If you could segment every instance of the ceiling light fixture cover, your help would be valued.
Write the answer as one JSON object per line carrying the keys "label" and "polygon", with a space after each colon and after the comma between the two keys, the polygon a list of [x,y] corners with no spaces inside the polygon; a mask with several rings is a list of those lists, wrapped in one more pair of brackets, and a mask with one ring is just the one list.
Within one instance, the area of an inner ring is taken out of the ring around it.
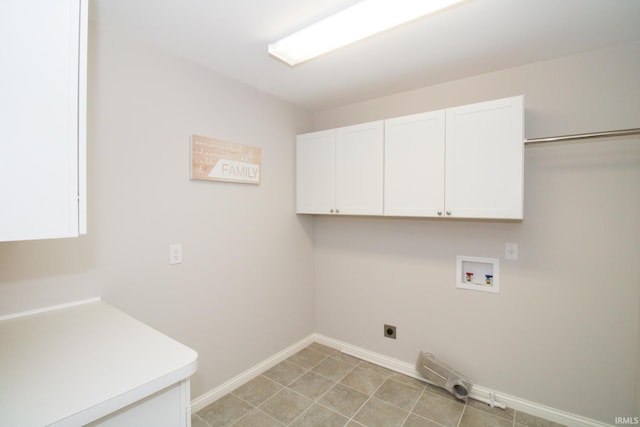
{"label": "ceiling light fixture cover", "polygon": [[434,12],[453,5],[465,0],[364,0],[354,5],[315,23],[275,42],[269,44],[268,49],[269,53],[286,63],[292,66],[328,52]]}

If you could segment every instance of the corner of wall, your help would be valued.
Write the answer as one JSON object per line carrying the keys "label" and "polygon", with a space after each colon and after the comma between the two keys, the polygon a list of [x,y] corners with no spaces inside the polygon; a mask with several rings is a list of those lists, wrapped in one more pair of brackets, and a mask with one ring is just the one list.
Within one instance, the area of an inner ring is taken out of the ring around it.
{"label": "corner of wall", "polygon": [[[640,416],[640,314],[638,317],[638,336],[636,353],[637,359],[636,375],[635,390],[635,396],[634,413],[632,415],[637,417]],[[638,313],[640,313],[640,300],[639,305]],[[640,289],[640,282],[639,287]]]}

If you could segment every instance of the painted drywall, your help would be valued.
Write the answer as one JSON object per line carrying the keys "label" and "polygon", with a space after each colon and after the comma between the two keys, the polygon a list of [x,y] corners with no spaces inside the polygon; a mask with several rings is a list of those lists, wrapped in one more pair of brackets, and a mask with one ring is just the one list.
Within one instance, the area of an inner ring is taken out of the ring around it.
{"label": "painted drywall", "polygon": [[[612,424],[616,416],[639,416],[634,395],[637,375],[640,280],[640,136],[526,148],[525,160],[525,218],[523,222],[478,221],[321,216],[316,219],[316,332],[414,364],[420,350],[430,351],[481,385],[547,406]],[[316,113],[316,130],[521,94],[526,96],[526,134],[528,138],[597,131],[640,127],[640,44],[636,43],[494,73]],[[456,254],[501,259],[500,295],[455,289]],[[504,261],[504,243],[519,243],[519,261]],[[383,323],[397,325],[397,341],[383,338]]]}
{"label": "painted drywall", "polygon": [[[310,130],[313,115],[253,89],[146,46],[112,30],[92,25],[90,34],[88,180],[89,200],[88,235],[77,239],[0,243],[0,314],[98,296],[127,313],[195,349],[199,354],[198,371],[192,378],[192,397],[197,397],[314,332],[312,220],[294,214],[294,134]],[[189,138],[192,133],[258,147],[262,149],[262,182],[258,185],[197,181],[189,180]],[[182,243],[184,262],[180,265],[169,266],[169,244]]]}
{"label": "painted drywall", "polygon": [[635,395],[635,407],[637,412],[640,412],[640,324],[638,330],[638,336],[637,359],[636,382]]}

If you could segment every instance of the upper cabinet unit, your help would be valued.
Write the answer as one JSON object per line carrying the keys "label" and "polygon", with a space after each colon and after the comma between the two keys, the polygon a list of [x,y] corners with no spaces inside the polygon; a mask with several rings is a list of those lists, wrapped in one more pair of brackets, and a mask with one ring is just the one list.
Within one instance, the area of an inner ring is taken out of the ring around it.
{"label": "upper cabinet unit", "polygon": [[[380,122],[375,122],[297,136],[298,158],[298,213],[333,213],[428,217],[461,218],[523,219],[523,205],[524,106],[522,96],[509,98],[390,119]],[[377,207],[384,200],[383,207]]]}
{"label": "upper cabinet unit", "polygon": [[453,217],[474,218],[523,219],[523,168],[524,146],[524,115],[523,96],[509,98],[446,109],[445,214]]}
{"label": "upper cabinet unit", "polygon": [[4,62],[0,70],[0,195],[0,241],[40,239],[77,236],[86,232],[86,165],[85,158],[86,136],[86,59],[87,37],[87,0],[3,0],[0,4],[0,45]]}
{"label": "upper cabinet unit", "polygon": [[523,219],[523,152],[524,146],[523,123],[523,96],[515,97],[391,119],[385,121],[385,215],[466,218]]}
{"label": "upper cabinet unit", "polygon": [[335,129],[298,135],[296,139],[296,193],[297,213],[320,214],[335,213]]}
{"label": "upper cabinet unit", "polygon": [[419,114],[385,120],[385,143],[384,215],[401,216],[417,216],[434,217],[443,214],[444,209],[445,171],[445,110]]}
{"label": "upper cabinet unit", "polygon": [[383,215],[383,121],[377,121],[357,125],[299,135],[296,142],[297,170],[297,213],[357,215]]}

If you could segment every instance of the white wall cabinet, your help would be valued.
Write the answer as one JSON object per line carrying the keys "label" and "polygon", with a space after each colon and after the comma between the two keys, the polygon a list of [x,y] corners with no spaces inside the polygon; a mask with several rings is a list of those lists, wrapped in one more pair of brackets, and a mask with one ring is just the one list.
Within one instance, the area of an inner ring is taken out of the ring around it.
{"label": "white wall cabinet", "polygon": [[523,123],[523,96],[514,97],[391,119],[385,121],[385,215],[468,218],[523,219],[523,154],[524,146]]}
{"label": "white wall cabinet", "polygon": [[478,218],[523,219],[523,213],[524,101],[522,96],[508,98],[452,108],[446,110],[445,214],[453,217]]}
{"label": "white wall cabinet", "polygon": [[0,241],[38,239],[75,236],[86,232],[85,164],[87,0],[3,0],[0,4],[0,45],[3,63],[0,72]]}
{"label": "white wall cabinet", "polygon": [[318,214],[327,214],[335,212],[335,130],[328,130],[299,135],[296,138],[296,193],[297,213]]}
{"label": "white wall cabinet", "polygon": [[299,135],[296,141],[297,171],[297,213],[359,215],[383,215],[383,121],[377,121],[357,125]]}
{"label": "white wall cabinet", "polygon": [[523,219],[523,205],[524,104],[522,96],[513,97],[391,119],[301,135],[297,138],[297,179],[298,213],[326,214],[331,213],[377,215],[463,218]]}
{"label": "white wall cabinet", "polygon": [[385,125],[384,161],[385,165],[384,192],[384,214],[392,216],[416,216],[435,217],[444,213],[445,167],[445,110],[434,111],[386,120]]}

